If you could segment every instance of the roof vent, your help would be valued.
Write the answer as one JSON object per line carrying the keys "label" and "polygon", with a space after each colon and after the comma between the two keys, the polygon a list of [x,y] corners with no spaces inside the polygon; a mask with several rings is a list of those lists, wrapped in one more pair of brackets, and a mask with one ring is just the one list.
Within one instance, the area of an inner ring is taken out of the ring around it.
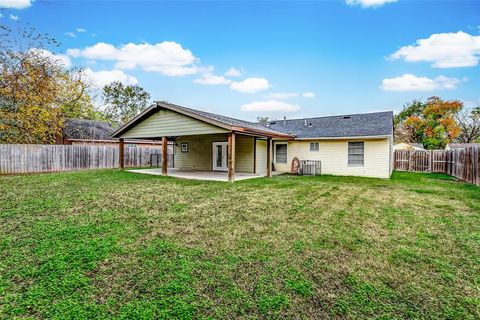
{"label": "roof vent", "polygon": [[305,127],[307,124],[307,119],[305,117],[304,122]]}
{"label": "roof vent", "polygon": [[309,127],[312,127],[312,123],[309,123]]}
{"label": "roof vent", "polygon": [[286,124],[286,116],[284,116],[283,124]]}
{"label": "roof vent", "polygon": [[343,116],[343,119],[350,119],[352,117],[348,116]]}

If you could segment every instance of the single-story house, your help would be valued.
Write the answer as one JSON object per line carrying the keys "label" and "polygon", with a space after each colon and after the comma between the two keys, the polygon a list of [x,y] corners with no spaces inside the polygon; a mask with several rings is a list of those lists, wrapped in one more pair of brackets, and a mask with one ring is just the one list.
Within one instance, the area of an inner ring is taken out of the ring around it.
{"label": "single-story house", "polygon": [[423,144],[419,143],[399,143],[394,145],[394,150],[409,150],[414,151],[425,150]]}
{"label": "single-story house", "polygon": [[[162,145],[166,146],[168,141],[174,141],[174,170],[224,172],[229,181],[234,181],[236,174],[263,176],[271,177],[273,167],[278,173],[290,172],[293,159],[321,161],[321,172],[326,174],[389,178],[393,169],[393,112],[385,112],[299,119],[287,119],[262,123],[251,122],[163,102],[157,102],[113,133],[113,137],[120,138],[120,164],[122,164],[124,139],[162,139]],[[163,165],[161,174],[168,175],[167,166]]]}

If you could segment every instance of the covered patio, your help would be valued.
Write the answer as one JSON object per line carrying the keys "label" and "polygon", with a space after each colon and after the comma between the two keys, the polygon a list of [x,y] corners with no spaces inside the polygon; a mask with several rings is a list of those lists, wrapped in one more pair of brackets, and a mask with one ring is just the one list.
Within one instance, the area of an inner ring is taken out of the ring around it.
{"label": "covered patio", "polygon": [[[157,139],[162,141],[162,162],[161,169],[129,170],[134,172],[158,175],[166,175],[189,179],[233,182],[237,180],[241,180],[272,175],[272,139],[276,138],[285,140],[292,139],[290,135],[273,130],[263,125],[188,108],[158,101],[115,132],[113,136],[119,138],[119,145],[120,167],[123,168],[124,146],[124,139]],[[167,146],[168,142],[173,142],[174,150],[174,168],[167,168]]]}

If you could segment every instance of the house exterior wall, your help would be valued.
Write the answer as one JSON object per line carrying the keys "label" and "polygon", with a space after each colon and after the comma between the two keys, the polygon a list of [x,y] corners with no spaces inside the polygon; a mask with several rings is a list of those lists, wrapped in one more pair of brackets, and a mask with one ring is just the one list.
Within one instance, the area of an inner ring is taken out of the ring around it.
{"label": "house exterior wall", "polygon": [[244,136],[236,134],[235,157],[235,171],[237,172],[250,173],[254,173],[254,137],[248,136]]}
{"label": "house exterior wall", "polygon": [[145,119],[121,135],[120,138],[149,138],[167,136],[202,135],[205,134],[215,134],[228,132],[227,130],[193,118],[168,110],[160,110]]}
{"label": "house exterior wall", "polygon": [[267,174],[267,144],[266,140],[261,140],[257,139],[256,142],[256,174],[261,175],[263,175],[262,176]]}
{"label": "house exterior wall", "polygon": [[[274,156],[274,162],[276,170],[282,172],[289,172],[293,158],[296,157],[302,160],[321,160],[321,170],[322,174],[344,175],[384,178],[390,178],[392,168],[391,164],[392,158],[392,141],[389,137],[381,139],[375,139],[367,140],[363,139],[339,140],[320,140],[292,141],[288,142],[280,141],[275,141],[273,150]],[[348,141],[364,141],[364,166],[348,166]],[[277,163],[275,153],[275,145],[279,143],[287,143],[287,163]],[[319,142],[319,151],[315,152],[310,152],[310,142]]]}
{"label": "house exterior wall", "polygon": [[[186,170],[204,170],[208,171],[212,170],[212,159],[213,157],[212,142],[227,142],[227,134],[216,134],[214,135],[207,135],[185,136],[178,137],[175,142],[174,155],[175,168]],[[254,138],[249,136],[244,136],[236,134],[235,157],[235,171],[245,173],[254,173]],[[188,152],[181,152],[181,143],[184,142],[188,143]]]}

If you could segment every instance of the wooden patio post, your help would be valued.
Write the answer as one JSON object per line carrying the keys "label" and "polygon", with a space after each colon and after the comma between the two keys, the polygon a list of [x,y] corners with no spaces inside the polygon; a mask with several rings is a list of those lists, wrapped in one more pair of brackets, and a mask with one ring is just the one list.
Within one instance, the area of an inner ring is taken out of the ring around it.
{"label": "wooden patio post", "polygon": [[120,169],[124,169],[124,140],[125,139],[121,138],[119,140],[119,165]]}
{"label": "wooden patio post", "polygon": [[235,170],[235,133],[233,132],[228,135],[228,160],[228,181],[232,183],[234,182]]}
{"label": "wooden patio post", "polygon": [[165,176],[167,175],[168,171],[168,155],[167,153],[168,141],[166,136],[162,137],[162,175]]}
{"label": "wooden patio post", "polygon": [[272,175],[272,138],[267,138],[267,176],[269,179]]}

